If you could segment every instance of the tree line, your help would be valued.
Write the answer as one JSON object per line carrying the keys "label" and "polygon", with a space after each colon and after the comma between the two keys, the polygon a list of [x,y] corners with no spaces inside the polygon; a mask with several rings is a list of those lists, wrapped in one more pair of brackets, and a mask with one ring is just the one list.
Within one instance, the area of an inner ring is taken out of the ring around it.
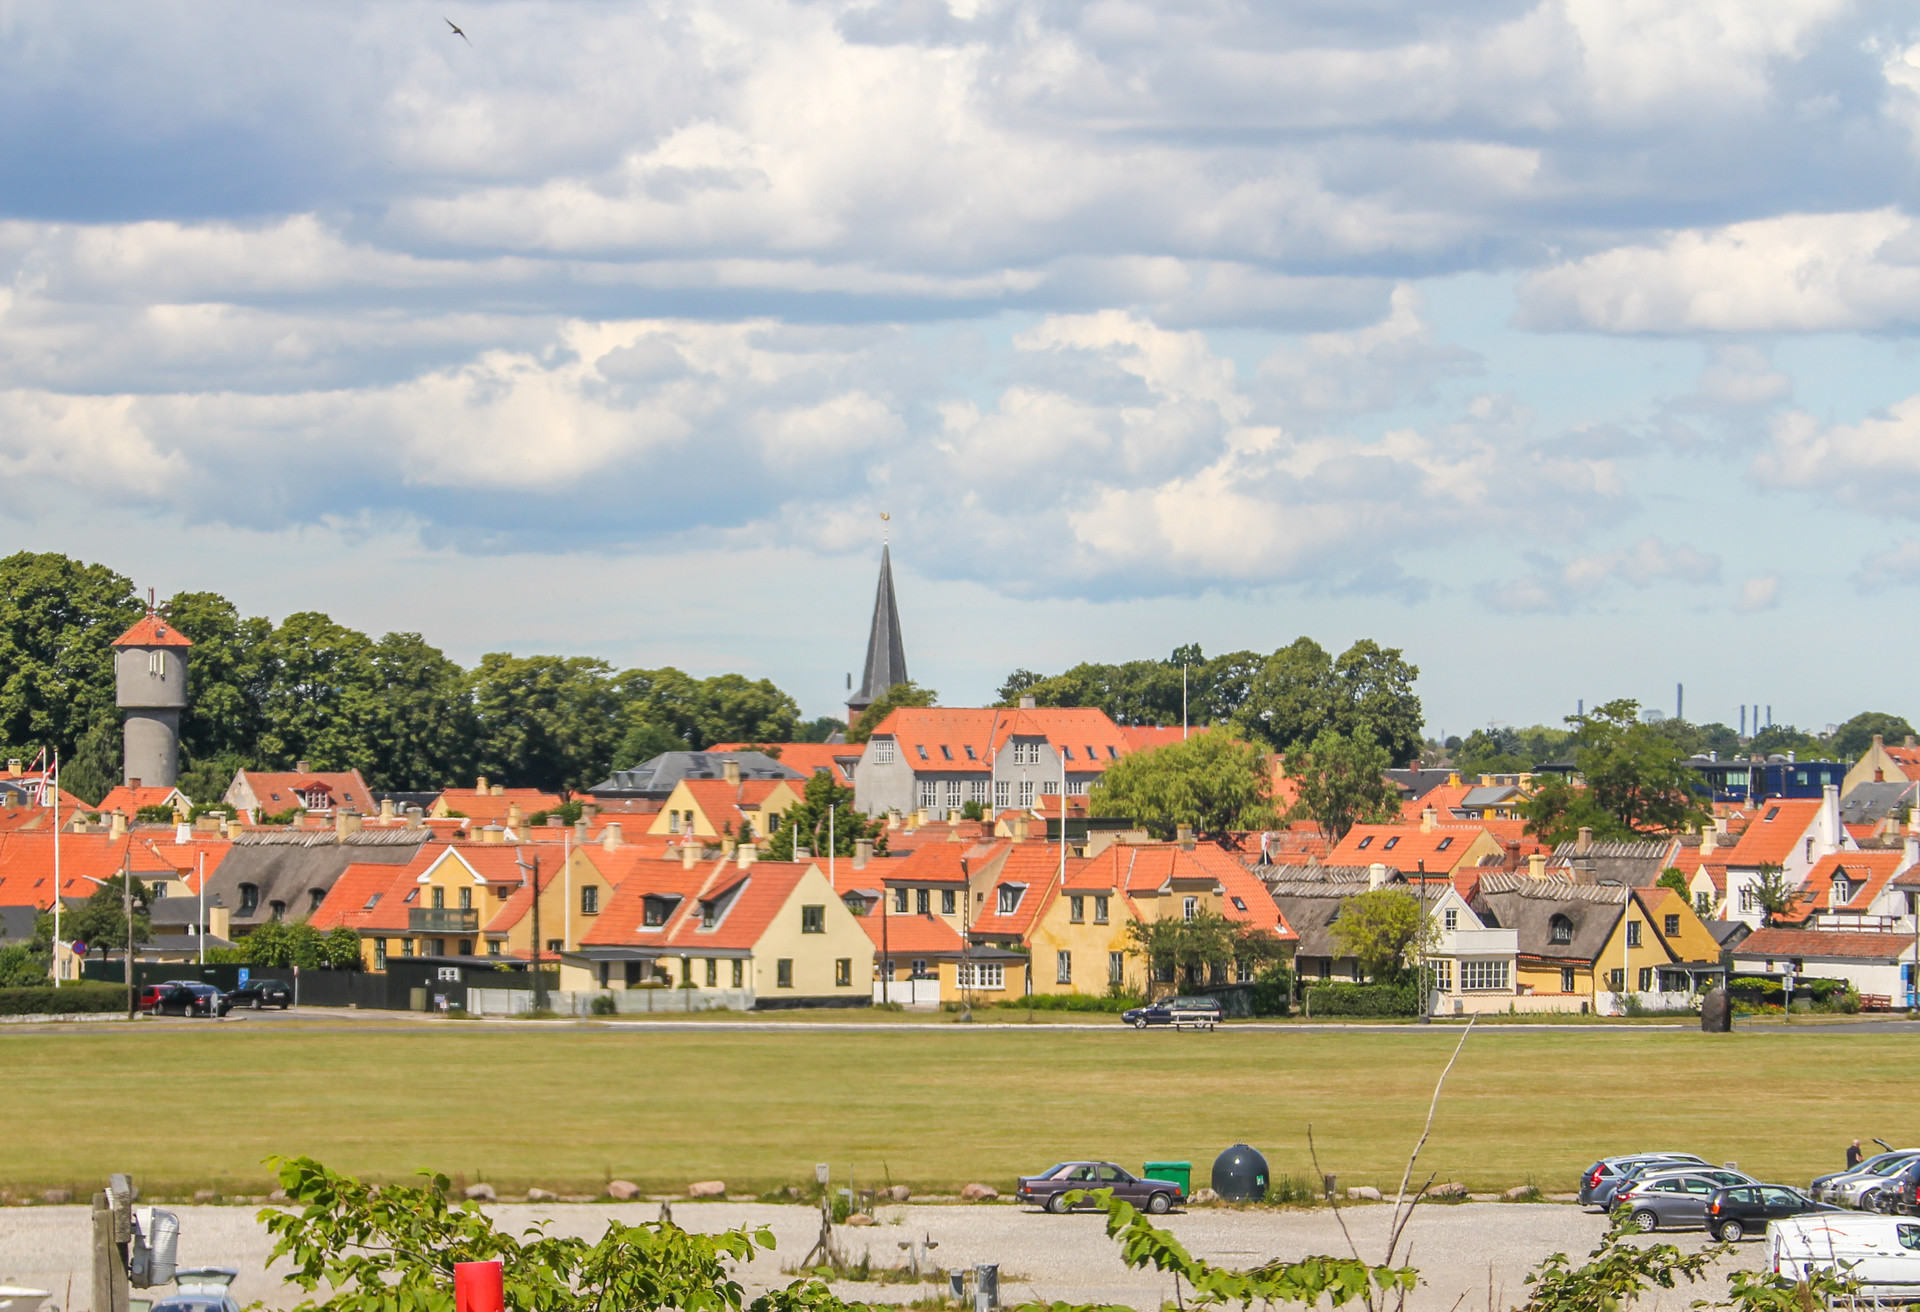
{"label": "tree line", "polygon": [[[479,775],[556,792],[578,791],[663,751],[705,747],[721,741],[821,741],[841,723],[830,718],[803,722],[797,702],[770,681],[729,673],[701,679],[673,668],[619,670],[599,658],[489,653],[468,670],[414,632],[392,632],[375,639],[317,612],[296,612],[278,622],[246,615],[218,593],[188,590],[157,607],[194,645],[189,657],[189,703],[182,721],[182,788],[198,802],[216,800],[239,768],[286,769],[303,760],[317,770],[358,768],[374,790],[432,790]],[[93,803],[121,779],[121,716],[115,708],[111,643],[146,612],[129,579],[107,568],[52,553],[22,553],[0,560],[0,752],[27,760],[43,747],[60,750],[67,790]]]}
{"label": "tree line", "polygon": [[[1769,726],[1747,737],[1723,723],[1697,724],[1673,717],[1643,722],[1650,733],[1672,743],[1684,756],[1716,754],[1723,759],[1793,753],[1800,759],[1855,760],[1867,751],[1875,734],[1891,745],[1898,745],[1915,732],[1906,718],[1885,712],[1862,712],[1827,732],[1814,733],[1791,725]],[[1515,773],[1573,759],[1593,741],[1593,732],[1573,724],[1571,717],[1568,728],[1496,726],[1428,745],[1433,759],[1447,758],[1464,773]]]}

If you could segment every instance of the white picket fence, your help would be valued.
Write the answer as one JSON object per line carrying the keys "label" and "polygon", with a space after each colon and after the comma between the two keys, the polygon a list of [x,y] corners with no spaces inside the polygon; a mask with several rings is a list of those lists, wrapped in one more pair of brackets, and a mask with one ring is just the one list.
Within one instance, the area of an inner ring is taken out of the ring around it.
{"label": "white picket fence", "polygon": [[[576,990],[551,990],[547,995],[549,1009],[564,1015],[591,1016],[594,998],[612,998],[617,1015],[680,1013],[720,1010],[748,1011],[754,1008],[754,993],[745,989],[644,989]],[[487,1016],[515,1016],[531,1011],[535,1002],[531,989],[483,989],[470,987],[467,992],[469,1014]]]}

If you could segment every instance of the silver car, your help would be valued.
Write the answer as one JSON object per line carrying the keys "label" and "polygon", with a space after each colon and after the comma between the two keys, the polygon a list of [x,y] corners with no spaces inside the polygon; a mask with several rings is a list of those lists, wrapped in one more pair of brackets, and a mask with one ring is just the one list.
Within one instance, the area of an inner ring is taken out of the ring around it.
{"label": "silver car", "polygon": [[1707,1167],[1685,1171],[1651,1172],[1625,1182],[1612,1199],[1613,1208],[1628,1208],[1630,1222],[1637,1230],[1646,1231],[1667,1228],[1705,1228],[1707,1204],[1719,1189],[1759,1183],[1747,1175],[1727,1168]]}
{"label": "silver car", "polygon": [[1878,1193],[1905,1167],[1920,1157],[1920,1148],[1885,1152],[1864,1160],[1853,1169],[1821,1176],[1811,1182],[1809,1193],[1815,1200],[1867,1211],[1875,1210]]}

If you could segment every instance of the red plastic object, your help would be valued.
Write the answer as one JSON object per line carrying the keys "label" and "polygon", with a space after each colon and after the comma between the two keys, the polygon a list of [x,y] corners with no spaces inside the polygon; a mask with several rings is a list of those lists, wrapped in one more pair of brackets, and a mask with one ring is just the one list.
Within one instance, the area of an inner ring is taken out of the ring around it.
{"label": "red plastic object", "polygon": [[455,1278],[456,1312],[504,1312],[503,1271],[501,1261],[455,1263]]}

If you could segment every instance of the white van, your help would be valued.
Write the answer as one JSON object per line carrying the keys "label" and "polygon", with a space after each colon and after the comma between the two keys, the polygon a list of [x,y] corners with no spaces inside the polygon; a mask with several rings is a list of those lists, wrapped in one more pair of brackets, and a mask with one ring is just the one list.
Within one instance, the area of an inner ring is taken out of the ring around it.
{"label": "white van", "polygon": [[1860,1282],[1862,1296],[1892,1300],[1920,1300],[1920,1218],[1848,1212],[1812,1214],[1773,1221],[1766,1235],[1769,1270],[1794,1280],[1821,1270],[1844,1271]]}

